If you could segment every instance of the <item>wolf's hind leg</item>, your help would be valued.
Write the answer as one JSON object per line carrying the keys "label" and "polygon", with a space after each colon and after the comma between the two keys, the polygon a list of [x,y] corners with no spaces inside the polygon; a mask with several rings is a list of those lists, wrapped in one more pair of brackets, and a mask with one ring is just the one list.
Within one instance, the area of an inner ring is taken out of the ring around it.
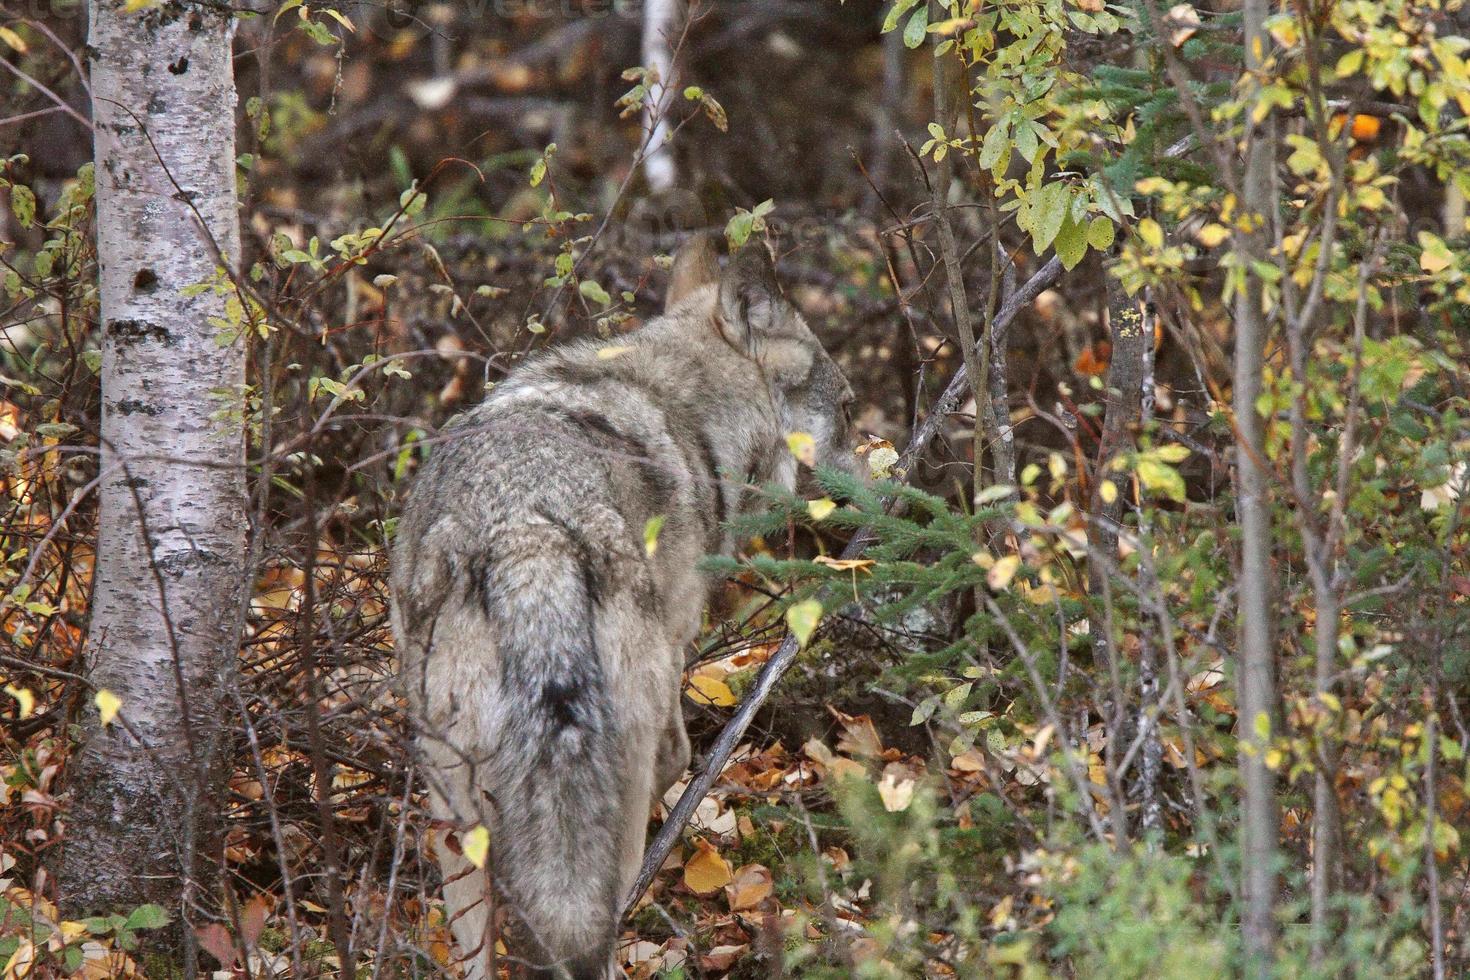
{"label": "wolf's hind leg", "polygon": [[[489,878],[486,870],[477,868],[448,844],[445,836],[452,831],[445,829],[435,834],[435,851],[441,874],[445,911],[457,949],[455,953],[463,969],[466,980],[485,980],[489,975],[486,968],[489,945],[493,941],[489,919],[492,903],[487,897]],[[450,823],[458,823],[449,806],[442,803],[437,794],[433,794],[435,816]]]}
{"label": "wolf's hind leg", "polygon": [[679,689],[676,681],[673,693],[672,704],[664,729],[658,741],[654,772],[653,799],[662,799],[671,787],[680,780],[688,768],[691,758],[691,748],[683,716]]}
{"label": "wolf's hind leg", "polygon": [[456,855],[441,841],[439,845],[439,863],[444,882],[443,889],[446,908],[466,980],[479,980],[488,976],[486,969],[488,948],[492,940],[489,927],[490,902],[486,898],[488,884],[485,870],[476,868],[461,855]]}

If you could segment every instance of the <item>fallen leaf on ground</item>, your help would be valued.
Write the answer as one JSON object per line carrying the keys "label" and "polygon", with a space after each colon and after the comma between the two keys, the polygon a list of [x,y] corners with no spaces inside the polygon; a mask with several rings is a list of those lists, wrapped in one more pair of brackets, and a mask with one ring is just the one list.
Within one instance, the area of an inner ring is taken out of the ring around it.
{"label": "fallen leaf on ground", "polygon": [[685,862],[683,879],[685,886],[691,891],[700,896],[712,895],[731,881],[733,876],[728,863],[711,844],[700,838],[695,838],[696,853]]}
{"label": "fallen leaf on ground", "polygon": [[701,674],[691,677],[686,693],[694,703],[722,707],[734,706],[738,700],[727,684],[716,678]]}
{"label": "fallen leaf on ground", "polygon": [[743,866],[736,871],[730,884],[724,888],[729,907],[732,912],[754,909],[773,893],[773,876],[767,868],[758,864],[749,864]]}
{"label": "fallen leaf on ground", "polygon": [[901,812],[907,809],[912,801],[916,785],[916,781],[905,768],[897,764],[890,764],[885,770],[878,786],[878,791],[887,812]]}

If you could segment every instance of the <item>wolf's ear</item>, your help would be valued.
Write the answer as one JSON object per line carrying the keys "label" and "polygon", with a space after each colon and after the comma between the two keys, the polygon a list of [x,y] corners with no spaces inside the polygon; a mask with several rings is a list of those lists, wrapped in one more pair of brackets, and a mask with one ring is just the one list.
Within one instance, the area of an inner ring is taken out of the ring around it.
{"label": "wolf's ear", "polygon": [[760,336],[776,333],[783,319],[782,314],[785,302],[776,279],[774,266],[769,251],[763,243],[753,241],[748,243],[733,256],[720,280],[717,313],[722,331],[727,341],[738,349],[754,356]]}
{"label": "wolf's ear", "polygon": [[685,242],[676,253],[673,262],[665,304],[665,312],[670,311],[698,288],[716,282],[719,277],[718,261],[714,246],[708,235],[696,235]]}

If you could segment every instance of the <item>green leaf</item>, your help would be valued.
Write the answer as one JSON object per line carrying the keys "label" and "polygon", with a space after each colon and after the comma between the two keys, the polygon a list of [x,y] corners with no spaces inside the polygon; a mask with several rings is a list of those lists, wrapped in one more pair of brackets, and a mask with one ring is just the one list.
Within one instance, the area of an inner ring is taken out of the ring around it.
{"label": "green leaf", "polygon": [[928,12],[927,5],[921,5],[913,14],[906,24],[903,35],[903,40],[906,47],[910,49],[915,49],[921,46],[926,36],[928,24]]}
{"label": "green leaf", "polygon": [[399,205],[405,217],[412,217],[422,212],[427,202],[427,196],[423,191],[419,190],[416,183],[401,193],[399,200]]}
{"label": "green leaf", "polygon": [[939,695],[933,695],[926,698],[916,706],[911,716],[910,725],[919,725],[931,718],[939,705]]}
{"label": "green leaf", "polygon": [[27,186],[20,184],[13,184],[10,189],[11,205],[12,211],[22,227],[29,228],[33,225],[36,211],[36,199],[33,191]]}
{"label": "green leaf", "polygon": [[1339,79],[1346,78],[1355,74],[1361,69],[1365,56],[1364,48],[1354,47],[1340,58],[1335,67],[1335,73]]}
{"label": "green leaf", "polygon": [[588,299],[599,304],[604,308],[610,307],[612,301],[611,296],[600,284],[593,280],[582,280],[578,285],[579,292]]}
{"label": "green leaf", "polygon": [[1112,246],[1115,239],[1115,228],[1113,222],[1105,216],[1097,216],[1089,225],[1087,231],[1087,240],[1089,245],[1097,251],[1105,251]]}
{"label": "green leaf", "polygon": [[1037,150],[1041,147],[1035,122],[1027,121],[1018,127],[1016,131],[1015,147],[1027,163],[1034,162]]}
{"label": "green leaf", "polygon": [[823,611],[821,603],[813,598],[792,605],[786,612],[785,617],[788,627],[801,646],[805,646],[820,621]]}
{"label": "green leaf", "polygon": [[742,210],[728,220],[725,233],[732,250],[744,245],[750,236],[754,220],[753,214]]}
{"label": "green leaf", "polygon": [[1142,456],[1137,463],[1137,472],[1140,480],[1147,489],[1157,491],[1178,502],[1184,502],[1186,498],[1186,488],[1182,477],[1172,466],[1153,456]]}
{"label": "green leaf", "polygon": [[994,168],[1001,158],[1003,153],[1007,147],[1007,138],[1009,127],[1008,120],[1002,119],[996,121],[986,133],[977,162],[979,166],[986,168]]}
{"label": "green leaf", "polygon": [[116,915],[83,918],[80,922],[89,933],[95,936],[100,936],[111,932],[126,922],[124,917]]}
{"label": "green leaf", "polygon": [[1052,244],[1062,227],[1070,206],[1070,194],[1068,186],[1064,183],[1056,182],[1043,187],[1036,195],[1032,206],[1031,225],[1034,252],[1039,256]]}
{"label": "green leaf", "polygon": [[1063,223],[1054,241],[1057,256],[1066,270],[1072,270],[1085,256],[1088,248],[1087,229],[1068,217]]}
{"label": "green leaf", "polygon": [[150,929],[157,929],[168,925],[170,921],[169,913],[161,906],[152,903],[139,906],[128,915],[123,927],[127,930]]}
{"label": "green leaf", "polygon": [[895,0],[892,8],[886,17],[881,29],[881,33],[887,33],[895,29],[903,14],[915,6],[920,0]]}

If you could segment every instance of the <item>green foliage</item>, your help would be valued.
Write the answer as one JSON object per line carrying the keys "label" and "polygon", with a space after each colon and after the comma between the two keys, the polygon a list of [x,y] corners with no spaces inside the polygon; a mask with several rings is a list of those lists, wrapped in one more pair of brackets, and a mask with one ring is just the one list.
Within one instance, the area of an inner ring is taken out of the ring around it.
{"label": "green foliage", "polygon": [[1065,854],[1038,854],[1032,858],[1058,911],[1046,931],[1052,942],[1052,954],[1071,963],[1077,975],[1149,978],[1222,978],[1234,975],[1231,965],[1239,938],[1236,930],[1213,914],[1208,903],[1201,903],[1191,887],[1197,861],[1136,848],[1124,855],[1096,844]]}
{"label": "green foliage", "polygon": [[[130,952],[138,948],[141,933],[162,929],[171,923],[168,911],[155,904],[140,905],[128,913],[86,918],[76,921],[59,921],[48,902],[42,907],[27,907],[0,896],[0,963],[12,964],[26,963],[26,972],[54,969],[70,974],[81,970],[88,955],[105,955],[109,947]],[[90,954],[83,950],[84,944],[90,944],[94,952]],[[93,963],[90,968],[95,969],[103,964]]]}

